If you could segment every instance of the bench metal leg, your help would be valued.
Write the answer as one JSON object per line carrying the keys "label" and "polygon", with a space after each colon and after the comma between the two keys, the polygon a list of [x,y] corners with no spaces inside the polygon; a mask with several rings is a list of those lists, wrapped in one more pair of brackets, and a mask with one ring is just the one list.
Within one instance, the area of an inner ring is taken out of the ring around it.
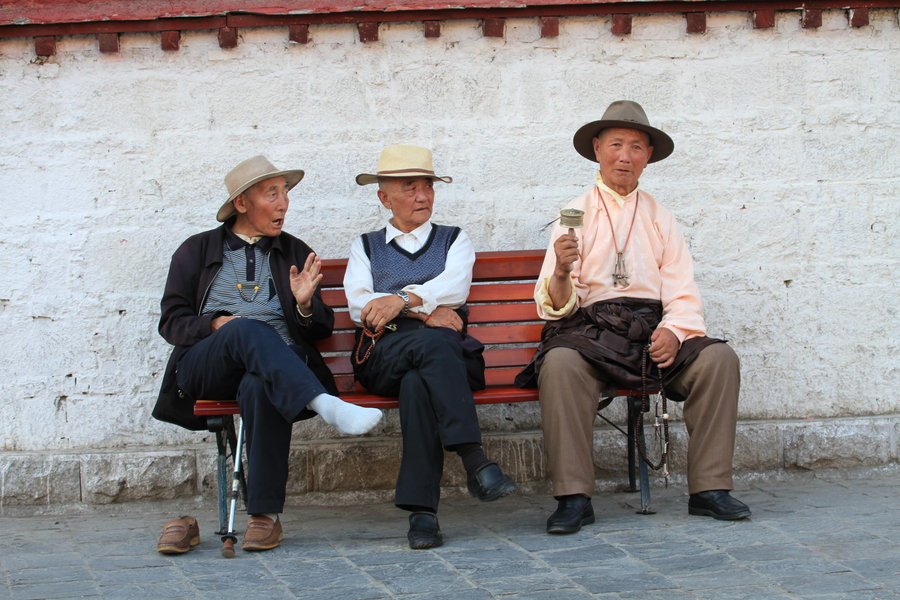
{"label": "bench metal leg", "polygon": [[217,493],[217,509],[219,525],[219,530],[215,533],[220,536],[226,531],[227,523],[227,476],[228,433],[224,427],[215,432],[218,452],[217,459],[216,487]]}
{"label": "bench metal leg", "polygon": [[655,514],[650,508],[649,466],[641,456],[638,451],[639,445],[646,448],[643,425],[643,421],[638,421],[641,414],[641,400],[637,397],[630,397],[626,398],[628,405],[628,462],[630,491],[635,491],[635,472],[638,471],[640,484],[641,508],[637,514]]}
{"label": "bench metal leg", "polygon": [[[207,416],[207,428],[216,435],[217,452],[216,471],[217,510],[219,521],[219,530],[215,533],[220,536],[224,543],[222,555],[229,558],[234,556],[233,546],[237,539],[234,529],[234,519],[238,496],[242,499],[246,507],[247,491],[242,459],[242,450],[244,433],[243,422],[239,419],[239,427],[236,434],[234,418],[230,415]],[[228,489],[229,476],[228,461],[229,451],[232,459],[233,469],[231,476],[231,493]],[[228,506],[230,497],[231,502],[230,511]]]}
{"label": "bench metal leg", "polygon": [[[238,497],[243,496],[246,504],[246,493],[243,476],[242,455],[242,448],[244,432],[243,420],[238,418],[239,424],[236,438],[236,442],[233,446],[233,457],[234,469],[232,477],[230,507],[228,516],[227,529],[220,534],[223,544],[221,555],[226,558],[233,558],[235,554],[234,548],[237,538],[234,523]],[[233,434],[233,421],[230,429]],[[224,477],[221,484],[224,485]]]}
{"label": "bench metal leg", "polygon": [[[232,459],[235,457],[242,458],[242,446],[246,443],[246,439],[242,442],[239,441],[235,432],[234,423],[234,419],[229,419],[228,434],[228,442],[230,446]],[[239,482],[240,497],[246,507],[247,501],[247,489],[244,469],[242,461],[235,463],[236,469],[235,469]],[[241,421],[240,429],[244,429]]]}
{"label": "bench metal leg", "polygon": [[[647,464],[642,458],[638,457],[639,465],[641,508],[638,512],[640,514],[655,514],[655,511],[650,509],[650,498],[649,469]],[[642,425],[637,432],[637,438],[635,441],[640,443],[645,446],[644,433]]]}
{"label": "bench metal leg", "polygon": [[623,429],[604,416],[601,411],[609,402],[602,402],[598,408],[597,415],[627,437],[628,472],[629,486],[627,491],[632,492],[638,491],[636,484],[639,476],[641,499],[641,509],[638,514],[654,514],[650,507],[649,465],[640,455],[639,446],[645,447],[641,400],[639,396],[627,395],[625,399],[627,406],[627,431]]}
{"label": "bench metal leg", "polygon": [[627,452],[628,462],[629,492],[634,492],[638,491],[636,484],[636,474],[637,470],[636,459],[637,454],[636,447],[635,417],[640,408],[635,406],[634,398],[626,397],[627,407]]}

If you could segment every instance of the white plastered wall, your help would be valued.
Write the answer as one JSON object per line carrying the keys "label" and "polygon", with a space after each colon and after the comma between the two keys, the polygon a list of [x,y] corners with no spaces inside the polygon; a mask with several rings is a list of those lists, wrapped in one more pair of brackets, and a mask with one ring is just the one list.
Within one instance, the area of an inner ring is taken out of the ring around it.
{"label": "white plastered wall", "polygon": [[[216,225],[213,214],[225,195],[222,177],[237,161],[262,152],[279,166],[304,168],[308,175],[293,193],[286,230],[304,239],[325,258],[345,257],[353,236],[380,226],[385,217],[372,188],[357,188],[352,177],[374,168],[381,147],[402,141],[433,147],[437,171],[454,176],[454,184],[438,187],[434,221],[462,225],[481,251],[544,247],[548,239],[538,230],[567,200],[592,183],[595,167],[572,150],[571,135],[585,121],[597,119],[611,100],[634,98],[676,142],[675,154],[646,170],[641,184],[674,212],[690,241],[711,334],[729,339],[743,360],[742,420],[888,415],[898,412],[897,288],[900,161],[900,35],[896,10],[871,10],[868,27],[850,28],[844,11],[825,11],[821,29],[801,30],[798,13],[780,13],[774,29],[754,30],[748,13],[711,14],[705,35],[688,35],[680,15],[636,16],[631,36],[613,36],[606,18],[563,18],[558,38],[541,38],[537,19],[509,19],[504,39],[482,37],[478,21],[445,21],[439,39],[424,39],[420,24],[382,24],[379,42],[361,44],[352,25],[311,27],[309,45],[290,44],[285,29],[243,29],[237,49],[220,50],[214,32],[187,32],[178,52],[162,52],[156,34],[122,34],[119,54],[99,54],[94,37],[60,37],[57,54],[45,64],[35,63],[31,39],[0,40],[0,186],[3,210],[0,245],[0,450],[19,452],[176,446],[197,437],[150,417],[169,347],[157,333],[158,303],[171,252],[186,236]],[[310,435],[326,435],[317,425],[303,425]]]}

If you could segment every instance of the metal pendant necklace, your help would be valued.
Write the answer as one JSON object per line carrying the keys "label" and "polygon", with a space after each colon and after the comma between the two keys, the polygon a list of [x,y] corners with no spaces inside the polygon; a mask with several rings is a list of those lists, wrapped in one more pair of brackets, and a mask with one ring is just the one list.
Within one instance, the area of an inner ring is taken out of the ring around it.
{"label": "metal pendant necklace", "polygon": [[620,251],[617,243],[615,233],[608,208],[604,204],[604,208],[609,224],[616,256],[614,270],[612,275],[614,288],[623,288],[628,286],[630,282],[630,276],[626,273],[624,257],[624,253],[629,243],[636,217],[639,199],[639,192],[635,198],[635,204],[631,222],[626,239],[623,246]]}

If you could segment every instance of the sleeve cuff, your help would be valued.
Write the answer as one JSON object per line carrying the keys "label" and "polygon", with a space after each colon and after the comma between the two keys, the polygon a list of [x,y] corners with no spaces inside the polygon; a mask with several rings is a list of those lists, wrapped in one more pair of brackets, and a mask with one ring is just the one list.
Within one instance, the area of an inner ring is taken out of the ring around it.
{"label": "sleeve cuff", "polygon": [[538,293],[538,298],[541,311],[546,317],[555,318],[560,318],[566,316],[572,312],[575,307],[577,300],[577,295],[574,286],[572,286],[569,298],[564,306],[558,309],[554,309],[549,293],[549,278],[544,278]]}
{"label": "sleeve cuff", "polygon": [[679,342],[679,344],[682,344],[688,336],[688,333],[682,330],[670,325],[665,324],[661,324],[657,327],[663,327],[669,330],[675,335]]}
{"label": "sleeve cuff", "polygon": [[403,288],[404,291],[410,294],[414,294],[420,298],[423,304],[410,308],[408,312],[413,312],[422,313],[427,315],[432,313],[438,306],[434,299],[421,285],[411,285]]}
{"label": "sleeve cuff", "polygon": [[298,315],[302,321],[307,321],[311,319],[314,313],[314,307],[311,307],[310,314],[308,315],[304,314],[302,310],[299,305],[300,304],[295,304],[296,310]]}

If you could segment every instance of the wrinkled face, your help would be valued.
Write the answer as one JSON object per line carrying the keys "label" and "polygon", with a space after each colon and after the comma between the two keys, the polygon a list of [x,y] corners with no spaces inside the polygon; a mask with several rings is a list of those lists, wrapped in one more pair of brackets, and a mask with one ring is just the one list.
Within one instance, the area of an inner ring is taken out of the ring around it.
{"label": "wrinkled face", "polygon": [[279,176],[264,180],[257,183],[235,198],[233,202],[237,215],[237,219],[233,227],[234,232],[249,236],[276,236],[281,233],[284,222],[284,217],[289,205],[287,181],[283,176]]}
{"label": "wrinkled face", "polygon": [[647,134],[639,130],[623,128],[609,128],[603,130],[599,136],[593,139],[593,146],[596,158],[599,164],[602,177],[605,184],[620,194],[625,196],[636,188],[641,174],[652,155],[653,150]]}
{"label": "wrinkled face", "polygon": [[433,180],[426,177],[412,177],[408,178],[383,178],[379,180],[378,196],[383,205],[392,212],[393,216],[391,222],[396,228],[404,232],[410,232],[429,220],[431,216],[434,200]]}

